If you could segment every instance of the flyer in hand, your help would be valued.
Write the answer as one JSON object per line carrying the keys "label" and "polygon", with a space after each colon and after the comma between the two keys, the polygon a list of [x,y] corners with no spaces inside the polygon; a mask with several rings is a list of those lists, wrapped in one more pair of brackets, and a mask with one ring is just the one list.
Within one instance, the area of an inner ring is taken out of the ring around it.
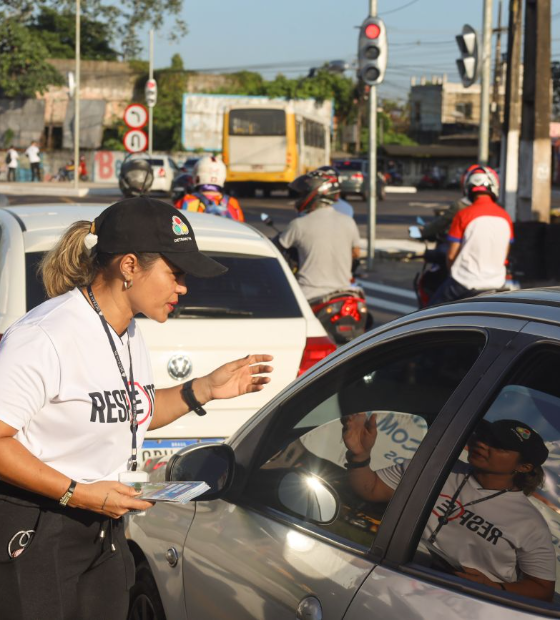
{"label": "flyer in hand", "polygon": [[142,494],[134,499],[138,499],[156,502],[163,501],[185,504],[203,493],[210,488],[206,482],[198,481],[190,482],[135,482],[131,484],[137,491],[141,491]]}

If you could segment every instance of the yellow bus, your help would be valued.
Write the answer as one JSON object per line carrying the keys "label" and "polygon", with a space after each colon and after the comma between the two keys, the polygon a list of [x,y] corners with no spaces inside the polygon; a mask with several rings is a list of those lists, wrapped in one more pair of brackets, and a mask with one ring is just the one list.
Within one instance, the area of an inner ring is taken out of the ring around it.
{"label": "yellow bus", "polygon": [[228,107],[224,114],[223,133],[223,160],[227,168],[226,186],[230,190],[234,188],[239,195],[254,195],[255,189],[262,189],[267,196],[273,189],[283,189],[298,176],[316,168],[330,163],[330,151],[331,123],[324,113],[315,115],[296,111],[292,102],[275,103],[265,105],[233,105]]}

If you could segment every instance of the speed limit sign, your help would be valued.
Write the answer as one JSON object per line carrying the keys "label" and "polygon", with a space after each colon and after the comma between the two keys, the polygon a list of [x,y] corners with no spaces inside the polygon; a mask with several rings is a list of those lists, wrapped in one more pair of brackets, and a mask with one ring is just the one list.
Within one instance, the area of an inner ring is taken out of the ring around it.
{"label": "speed limit sign", "polygon": [[145,132],[140,129],[131,129],[124,135],[123,139],[123,143],[127,151],[132,153],[141,152],[146,150],[148,145],[148,138]]}
{"label": "speed limit sign", "polygon": [[148,111],[144,105],[137,103],[133,103],[126,108],[124,114],[124,123],[131,129],[141,129],[148,123]]}

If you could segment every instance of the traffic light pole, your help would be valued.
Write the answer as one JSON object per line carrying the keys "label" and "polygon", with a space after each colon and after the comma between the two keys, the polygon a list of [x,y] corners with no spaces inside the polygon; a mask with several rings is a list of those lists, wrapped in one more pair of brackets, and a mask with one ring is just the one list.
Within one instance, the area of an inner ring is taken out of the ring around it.
{"label": "traffic light pole", "polygon": [[478,160],[480,164],[487,165],[489,157],[490,96],[491,50],[492,22],[492,0],[484,0],[482,52],[481,89],[481,103]]}
{"label": "traffic light pole", "polygon": [[80,135],[80,77],[81,69],[80,65],[81,59],[81,13],[80,0],[76,0],[76,26],[75,49],[75,77],[74,100],[75,109],[74,118],[74,187],[78,191],[79,183],[79,157]]}
{"label": "traffic light pole", "polygon": [[[370,86],[369,97],[369,179],[368,206],[368,234],[367,257],[367,266],[368,270],[372,270],[375,251],[376,232],[377,182],[377,91],[376,86]],[[377,0],[370,0],[370,9],[369,13],[371,17],[377,17]]]}
{"label": "traffic light pole", "polygon": [[[151,105],[148,109],[148,152],[150,157],[152,156],[153,140],[153,108]],[[149,37],[149,80],[153,80],[153,70],[154,36],[154,30],[150,28]]]}

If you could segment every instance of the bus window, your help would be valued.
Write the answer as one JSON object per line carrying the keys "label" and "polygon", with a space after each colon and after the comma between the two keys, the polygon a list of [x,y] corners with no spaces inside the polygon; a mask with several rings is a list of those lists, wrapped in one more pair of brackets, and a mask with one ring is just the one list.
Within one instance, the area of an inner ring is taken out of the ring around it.
{"label": "bus window", "polygon": [[286,134],[286,118],[285,111],[274,109],[235,109],[230,112],[229,121],[229,132],[231,136],[282,136]]}

